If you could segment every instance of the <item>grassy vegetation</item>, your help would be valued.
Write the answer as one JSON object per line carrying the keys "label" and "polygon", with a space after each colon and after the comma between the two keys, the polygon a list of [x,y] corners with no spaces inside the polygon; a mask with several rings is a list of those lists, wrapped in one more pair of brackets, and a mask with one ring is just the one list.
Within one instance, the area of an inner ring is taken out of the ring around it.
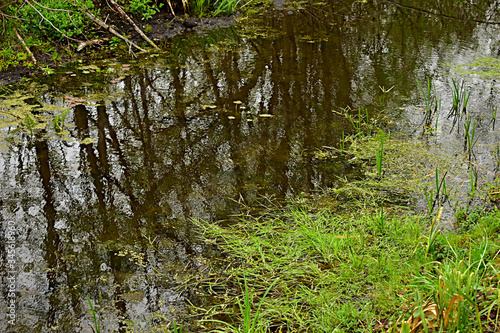
{"label": "grassy vegetation", "polygon": [[[365,170],[364,180],[344,182],[343,186],[312,196],[303,196],[292,202],[281,204],[269,200],[265,208],[246,212],[236,222],[215,224],[202,221],[197,221],[206,241],[217,245],[225,255],[212,263],[214,277],[196,285],[216,300],[216,305],[207,310],[197,309],[204,330],[219,332],[496,332],[500,329],[499,258],[500,213],[497,209],[465,208],[458,214],[454,231],[442,231],[442,203],[450,196],[445,184],[446,173],[440,175],[436,168],[444,169],[446,159],[441,160],[416,141],[400,140],[387,134],[383,136],[384,177],[381,177],[381,133],[377,137],[361,136],[348,137],[342,153],[354,163],[359,163]],[[412,209],[415,198],[435,182],[436,192],[432,194],[431,207],[419,213]],[[437,165],[430,165],[429,160],[435,160]],[[434,204],[440,209],[431,209]]]}

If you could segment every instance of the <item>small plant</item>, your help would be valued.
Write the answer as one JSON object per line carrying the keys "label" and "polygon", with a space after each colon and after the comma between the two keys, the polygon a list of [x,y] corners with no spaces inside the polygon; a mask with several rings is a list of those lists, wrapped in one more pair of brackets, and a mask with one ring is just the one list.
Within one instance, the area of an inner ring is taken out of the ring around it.
{"label": "small plant", "polygon": [[459,84],[452,78],[453,90],[452,88],[453,105],[448,116],[448,117],[452,116],[457,117],[461,110],[461,112],[466,114],[468,101],[470,96],[470,91],[468,95],[464,86],[464,80]]}
{"label": "small plant", "polygon": [[345,149],[345,134],[343,130],[342,133],[342,138],[340,142],[340,147],[341,151],[344,151]]}
{"label": "small plant", "polygon": [[360,137],[359,138],[363,137],[363,127],[365,124],[366,128],[366,135],[371,135],[371,129],[369,125],[369,120],[368,111],[367,109],[365,110],[366,120],[367,121],[363,122],[363,118],[361,110],[361,106],[358,109],[358,115],[357,120],[352,117],[349,113],[349,109],[344,109],[344,114],[349,120],[353,126],[356,132],[356,136]]}
{"label": "small plant", "polygon": [[381,130],[380,129],[377,135],[377,139],[380,143],[380,147],[376,154],[377,173],[379,177],[382,177],[382,167],[384,148],[384,143],[386,136],[386,134]]}
{"label": "small plant", "polygon": [[193,9],[192,7],[193,13],[200,17],[202,17],[206,15],[210,10],[210,0],[196,0],[192,2]]}
{"label": "small plant", "polygon": [[50,75],[55,73],[54,69],[51,68],[47,66],[41,69],[45,72],[43,73]]}
{"label": "small plant", "polygon": [[55,129],[56,133],[60,133],[63,131],[64,127],[64,123],[67,116],[70,111],[70,109],[68,109],[59,115],[55,116],[53,123],[54,131]]}
{"label": "small plant", "polygon": [[246,275],[244,278],[243,303],[237,298],[237,303],[240,313],[242,317],[242,323],[243,327],[237,327],[228,323],[218,320],[211,320],[209,321],[220,323],[225,325],[234,332],[241,333],[253,333],[258,332],[257,329],[258,319],[259,321],[260,310],[264,300],[269,292],[272,288],[279,280],[277,279],[268,287],[259,303],[255,314],[252,319],[251,311],[252,309],[252,299],[253,295],[248,288]]}
{"label": "small plant", "polygon": [[446,187],[446,179],[447,171],[441,180],[439,178],[439,173],[436,167],[435,176],[435,180],[436,188],[435,186],[436,191],[434,193],[434,189],[431,188],[429,192],[425,188],[424,193],[428,206],[429,214],[432,215],[432,213],[437,202],[438,203],[443,204],[449,197],[449,192]]}
{"label": "small plant", "polygon": [[132,13],[137,15],[141,15],[142,20],[149,20],[152,16],[158,12],[163,5],[163,3],[154,3],[150,0],[126,0],[126,8]]}
{"label": "small plant", "polygon": [[476,123],[475,121],[473,122],[472,131],[470,127],[471,123],[471,119],[468,115],[466,123],[464,124],[465,130],[464,147],[464,151],[467,151],[470,159],[471,156],[473,147],[475,144],[474,139],[475,135]]}
{"label": "small plant", "polygon": [[494,169],[498,170],[500,167],[500,144],[497,143],[497,144],[494,150],[492,152],[491,150],[491,155],[495,160],[496,164],[496,168]]}
{"label": "small plant", "polygon": [[441,206],[436,217],[432,221],[431,225],[429,229],[429,234],[427,238],[427,244],[425,250],[425,254],[426,256],[431,252],[434,250],[434,245],[436,241],[437,236],[439,235],[440,231],[438,228],[438,225],[441,218],[443,208]]}
{"label": "small plant", "polygon": [[183,324],[182,324],[179,326],[178,327],[175,321],[173,321],[173,333],[182,333],[183,329]]}
{"label": "small plant", "polygon": [[122,41],[120,38],[116,37],[112,37],[109,42],[111,48],[113,49],[118,47]]}
{"label": "small plant", "polygon": [[380,104],[383,106],[386,102],[386,95],[395,87],[393,86],[392,86],[388,89],[382,86],[379,86],[379,87],[382,92],[382,96],[379,97]]}
{"label": "small plant", "polygon": [[99,309],[97,313],[95,310],[93,304],[89,296],[86,296],[87,299],[91,310],[94,324],[94,327],[92,327],[93,332],[98,333],[102,332],[101,331],[101,317],[102,301],[102,297],[100,292],[99,295]]}
{"label": "small plant", "polygon": [[491,110],[492,114],[493,130],[495,129],[496,118],[497,114],[497,108],[499,107],[495,106],[494,109],[492,106]]}
{"label": "small plant", "polygon": [[37,124],[35,120],[31,115],[30,113],[26,113],[23,123],[29,131],[31,136],[33,136],[33,130]]}
{"label": "small plant", "polygon": [[471,200],[473,200],[476,195],[477,189],[477,184],[478,172],[476,168],[475,167],[471,167],[469,170],[470,182],[470,192]]}
{"label": "small plant", "polygon": [[438,111],[440,106],[440,102],[437,96],[435,85],[436,84],[432,83],[430,78],[427,78],[427,85],[425,90],[418,80],[416,79],[417,84],[421,92],[424,99],[425,105],[425,114],[423,122],[424,131],[429,130],[427,131],[432,131],[432,122],[434,116],[436,118],[435,125],[437,129],[438,117]]}

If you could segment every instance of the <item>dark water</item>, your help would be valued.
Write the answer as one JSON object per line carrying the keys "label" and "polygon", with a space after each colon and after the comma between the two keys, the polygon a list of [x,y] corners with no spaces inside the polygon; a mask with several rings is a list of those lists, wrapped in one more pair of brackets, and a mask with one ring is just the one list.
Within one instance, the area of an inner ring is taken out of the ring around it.
{"label": "dark water", "polygon": [[[432,77],[442,98],[443,115],[438,120],[438,133],[430,139],[437,145],[455,147],[462,144],[463,133],[450,131],[450,122],[445,116],[450,106],[451,78],[462,79],[472,95],[469,108],[478,125],[478,163],[492,170],[496,166],[489,153],[498,142],[498,130],[493,129],[490,108],[498,104],[496,79],[470,75],[458,75],[448,63],[468,63],[480,55],[496,57],[500,49],[498,27],[480,22],[496,20],[496,1],[476,1],[473,5],[451,1],[405,1],[403,6],[388,2],[329,1],[324,3],[279,5],[259,19],[232,28],[182,36],[164,45],[166,52],[132,61],[101,61],[85,75],[78,64],[38,80],[39,88],[32,93],[38,102],[72,109],[66,120],[67,133],[62,141],[50,126],[31,135],[26,132],[9,133],[5,127],[0,160],[0,215],[2,222],[2,289],[0,323],[1,332],[90,332],[92,323],[87,296],[96,304],[101,293],[105,332],[124,331],[128,326],[139,332],[170,319],[185,320],[187,300],[199,304],[195,291],[182,289],[182,281],[205,269],[205,259],[218,254],[198,239],[190,219],[220,220],[240,212],[238,201],[256,205],[263,197],[290,198],[302,193],[339,185],[338,178],[359,176],[351,162],[339,159],[323,159],[318,151],[322,146],[337,147],[343,132],[353,132],[349,120],[331,110],[367,108],[372,117],[406,122],[407,126],[391,128],[418,134],[423,120],[422,99],[415,81]],[[9,301],[15,304],[15,325],[8,323]],[[15,298],[8,294],[10,277],[15,277]],[[9,227],[16,227],[15,238],[10,237]],[[9,257],[12,244],[17,255]],[[425,11],[409,8],[427,6]]]}

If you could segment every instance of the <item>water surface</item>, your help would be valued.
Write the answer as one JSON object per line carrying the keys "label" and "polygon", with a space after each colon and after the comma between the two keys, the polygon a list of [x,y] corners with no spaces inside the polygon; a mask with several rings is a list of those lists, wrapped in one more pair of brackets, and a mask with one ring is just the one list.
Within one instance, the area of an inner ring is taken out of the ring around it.
{"label": "water surface", "polygon": [[[392,2],[329,1],[321,3],[280,4],[257,20],[245,21],[234,27],[197,34],[188,34],[165,43],[163,52],[133,60],[110,60],[94,64],[77,64],[36,80],[38,85],[30,103],[45,103],[54,106],[57,114],[70,107],[62,139],[50,125],[41,130],[12,132],[14,126],[1,130],[4,137],[0,158],[0,214],[2,222],[2,286],[0,332],[90,332],[92,324],[87,295],[96,304],[102,296],[104,331],[146,330],[151,325],[187,318],[187,301],[202,305],[196,290],[181,288],[184,280],[205,270],[207,261],[218,253],[197,238],[191,219],[222,220],[241,212],[240,201],[253,206],[266,197],[284,199],[328,187],[340,186],[339,178],[356,179],[361,176],[352,161],[336,158],[325,159],[321,152],[322,147],[337,147],[343,135],[354,131],[348,119],[333,111],[368,109],[371,118],[407,125],[388,126],[388,130],[422,135],[423,100],[415,80],[433,79],[442,103],[436,132],[428,139],[435,145],[456,149],[463,144],[463,123],[454,129],[446,116],[451,105],[451,79],[463,80],[471,95],[468,110],[478,125],[477,163],[491,171],[499,167],[489,153],[498,143],[499,130],[493,128],[491,108],[500,105],[497,96],[498,86],[494,78],[457,73],[453,66],[468,63],[481,56],[497,57],[500,46],[497,26],[479,22],[496,20],[496,1],[479,1],[472,7],[457,8],[454,1],[393,3]],[[15,272],[11,274],[7,261],[9,224],[17,227]],[[12,298],[16,306],[15,326],[8,323],[7,306]],[[15,275],[17,296],[9,298],[6,279]],[[427,4],[429,11],[414,10]]]}

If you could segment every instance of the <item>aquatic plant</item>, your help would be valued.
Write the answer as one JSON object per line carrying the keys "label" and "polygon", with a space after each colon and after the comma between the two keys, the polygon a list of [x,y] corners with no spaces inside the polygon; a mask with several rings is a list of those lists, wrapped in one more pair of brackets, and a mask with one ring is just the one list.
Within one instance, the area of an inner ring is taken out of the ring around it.
{"label": "aquatic plant", "polygon": [[53,123],[54,130],[58,133],[62,132],[64,128],[64,123],[67,116],[70,111],[70,109],[68,108],[60,114],[55,116]]}
{"label": "aquatic plant", "polygon": [[[261,308],[266,297],[273,287],[278,281],[277,279],[268,287],[258,304],[257,308],[254,315],[252,315],[252,311],[253,293],[249,290],[246,276],[244,274],[243,279],[244,287],[242,295],[243,301],[238,298],[236,300],[238,307],[238,309],[242,319],[242,326],[236,326],[223,321],[212,319],[207,321],[219,323],[225,325],[231,332],[240,333],[248,333],[267,332],[267,329],[266,329],[260,325],[259,319]],[[221,331],[216,330],[216,332],[227,332],[227,330]]]}
{"label": "aquatic plant", "polygon": [[439,172],[437,167],[435,170],[435,192],[433,187],[430,190],[424,189],[424,193],[427,202],[429,215],[432,215],[434,209],[437,203],[442,204],[448,200],[449,196],[449,192],[446,187],[446,176],[448,172],[447,170],[440,181],[439,176]]}
{"label": "aquatic plant", "polygon": [[371,134],[371,130],[369,118],[367,109],[365,109],[365,114],[366,118],[367,119],[363,120],[362,110],[361,112],[361,107],[359,107],[358,110],[357,118],[355,119],[350,113],[350,108],[345,108],[341,114],[343,114],[351,123],[355,130],[356,136],[360,138],[366,135],[370,136]]}
{"label": "aquatic plant", "polygon": [[438,99],[436,90],[435,83],[434,84],[428,76],[427,83],[425,91],[424,88],[418,80],[416,79],[417,84],[421,92],[424,99],[425,105],[425,114],[423,122],[424,131],[432,131],[432,124],[434,116],[435,118],[435,128],[437,128],[438,120],[438,113],[440,106],[440,100]]}
{"label": "aquatic plant", "polygon": [[495,129],[495,125],[496,121],[497,111],[498,107],[496,105],[493,109],[493,107],[491,108],[492,116],[493,130]]}
{"label": "aquatic plant", "polygon": [[376,138],[380,143],[380,147],[376,153],[376,157],[377,173],[379,177],[382,177],[382,167],[383,159],[384,147],[384,143],[386,136],[386,134],[381,130],[380,129],[378,133]]}
{"label": "aquatic plant", "polygon": [[464,147],[464,151],[467,151],[469,158],[471,157],[475,143],[474,139],[475,135],[476,123],[475,119],[473,123],[472,130],[470,127],[471,123],[471,119],[469,115],[464,125],[465,130]]}
{"label": "aquatic plant", "polygon": [[234,13],[240,4],[241,0],[193,0],[189,2],[192,13],[200,17],[211,15],[215,16],[220,15],[228,15]]}
{"label": "aquatic plant", "polygon": [[182,333],[183,331],[183,324],[182,324],[179,326],[177,326],[177,324],[174,320],[173,322],[173,333]]}
{"label": "aquatic plant", "polygon": [[476,168],[473,166],[471,166],[469,170],[470,192],[469,190],[469,192],[471,199],[469,200],[473,200],[476,195],[477,189],[478,172]]}
{"label": "aquatic plant", "polygon": [[91,327],[94,333],[101,333],[101,318],[102,300],[101,293],[99,293],[99,310],[96,312],[94,308],[93,304],[89,296],[87,295],[86,297],[90,307],[94,324],[94,327]]}
{"label": "aquatic plant", "polygon": [[345,134],[343,130],[342,133],[342,137],[340,143],[340,147],[341,151],[344,151],[345,147]]}
{"label": "aquatic plant", "polygon": [[460,112],[465,113],[467,112],[467,106],[470,95],[470,92],[467,94],[466,90],[463,79],[459,85],[452,77],[452,82],[453,86],[452,91],[453,104],[450,110],[448,117],[452,116],[457,117],[459,116]]}
{"label": "aquatic plant", "polygon": [[379,86],[379,88],[382,92],[382,96],[379,97],[379,101],[382,106],[384,106],[386,102],[386,95],[395,87],[393,86],[392,86],[388,89],[382,86]]}

